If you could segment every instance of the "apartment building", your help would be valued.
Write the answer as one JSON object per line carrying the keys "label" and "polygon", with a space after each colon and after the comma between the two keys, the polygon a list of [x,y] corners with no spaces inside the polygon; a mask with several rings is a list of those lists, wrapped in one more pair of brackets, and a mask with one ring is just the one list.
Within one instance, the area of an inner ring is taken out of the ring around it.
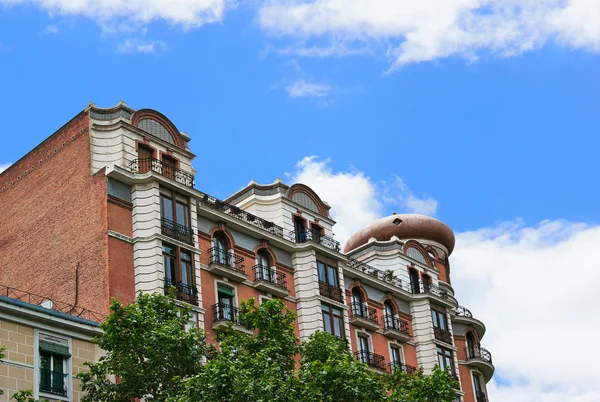
{"label": "apartment building", "polygon": [[163,292],[174,285],[179,300],[192,306],[196,322],[212,339],[215,329],[231,321],[240,332],[246,330],[238,318],[239,300],[280,298],[298,316],[297,335],[303,340],[319,329],[347,339],[356,357],[377,371],[388,372],[394,365],[411,374],[418,366],[430,371],[436,364],[450,369],[460,382],[459,396],[464,402],[486,401],[486,384],[495,372],[490,353],[480,346],[486,327],[456,300],[450,279],[450,256],[454,247],[454,235],[450,228],[436,219],[418,215],[394,215],[380,219],[353,235],[343,248],[333,236],[334,221],[328,204],[308,186],[300,183],[289,185],[278,179],[269,184],[251,183],[223,201],[201,191],[200,172],[191,167],[196,157],[188,146],[191,138],[160,113],[151,109],[134,110],[121,102],[111,108],[100,108],[92,104],[0,175],[0,206],[5,213],[0,236],[0,284],[67,301],[79,307],[106,314],[112,297],[131,303],[138,292]]}

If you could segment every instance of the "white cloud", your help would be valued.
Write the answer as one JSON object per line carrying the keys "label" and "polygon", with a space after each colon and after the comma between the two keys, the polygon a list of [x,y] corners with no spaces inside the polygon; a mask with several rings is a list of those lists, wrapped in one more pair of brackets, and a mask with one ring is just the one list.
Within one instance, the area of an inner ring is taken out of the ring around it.
{"label": "white cloud", "polygon": [[31,3],[37,5],[42,9],[54,15],[81,15],[102,23],[116,19],[123,18],[144,23],[148,23],[154,20],[164,20],[173,24],[180,25],[185,28],[196,27],[208,23],[221,22],[227,7],[233,6],[233,1],[227,0],[96,0],[0,0],[0,4],[10,5]]}
{"label": "white cloud", "polygon": [[130,38],[125,40],[125,41],[118,45],[117,50],[118,53],[126,54],[129,53],[137,53],[150,54],[154,53],[159,50],[163,50],[167,47],[165,42],[159,41],[149,41],[140,39]]}
{"label": "white cloud", "polygon": [[47,34],[57,34],[59,31],[59,29],[57,25],[50,25],[46,27],[43,32]]}
{"label": "white cloud", "polygon": [[384,216],[386,208],[398,209],[397,212],[424,213],[434,214],[438,202],[430,198],[420,199],[414,195],[412,191],[397,175],[391,183],[374,181],[362,172],[353,168],[345,172],[334,172],[331,167],[329,159],[320,160],[315,156],[308,156],[297,163],[294,172],[288,175],[291,182],[297,182],[305,184],[312,188],[320,197],[331,205],[331,212],[334,219],[338,222],[334,228],[335,237],[343,246],[348,238],[355,232],[379,218]]}
{"label": "white cloud", "polygon": [[9,164],[0,164],[0,173],[1,173],[9,167],[11,166],[11,163],[7,163]]}
{"label": "white cloud", "polygon": [[286,87],[286,91],[288,92],[290,98],[315,97],[324,97],[330,94],[332,88],[329,84],[323,83],[311,82],[301,79],[294,82]]}
{"label": "white cloud", "polygon": [[348,53],[348,44],[353,43],[360,49],[366,44],[373,46],[384,44],[394,69],[409,63],[428,61],[451,56],[458,56],[473,60],[483,53],[488,52],[503,56],[515,55],[542,46],[551,41],[567,46],[595,51],[600,51],[600,1],[594,0],[424,0],[418,1],[406,0],[267,0],[259,11],[259,25],[270,34],[278,37],[287,36],[298,39],[298,49],[304,49],[306,40],[321,39],[333,44],[329,49],[336,49],[336,44],[343,43],[343,51]]}
{"label": "white cloud", "polygon": [[453,285],[460,303],[468,308],[487,325],[488,331],[481,344],[492,352],[496,373],[494,379],[488,384],[490,400],[497,402],[560,402],[564,401],[595,402],[600,400],[600,368],[596,362],[595,351],[600,334],[600,322],[597,307],[597,285],[600,281],[600,255],[594,252],[600,242],[600,226],[590,226],[562,221],[545,221],[534,227],[526,227],[521,220],[475,231],[457,234],[456,247],[451,259]]}

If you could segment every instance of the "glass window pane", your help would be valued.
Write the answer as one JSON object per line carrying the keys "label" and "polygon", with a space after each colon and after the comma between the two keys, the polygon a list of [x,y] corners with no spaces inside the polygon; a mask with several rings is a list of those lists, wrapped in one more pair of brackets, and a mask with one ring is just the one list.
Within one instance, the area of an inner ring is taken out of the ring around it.
{"label": "glass window pane", "polygon": [[434,310],[432,310],[432,314],[433,326],[435,327],[439,327],[438,317],[437,316],[437,312]]}
{"label": "glass window pane", "polygon": [[176,222],[184,226],[189,227],[189,221],[188,206],[184,204],[177,202],[176,205]]}
{"label": "glass window pane", "polygon": [[329,333],[331,334],[333,333],[331,325],[331,318],[330,314],[323,312],[322,317],[323,315],[323,319],[324,331]]}
{"label": "glass window pane", "polygon": [[336,308],[332,308],[332,310],[333,314],[340,317],[342,316],[342,312],[341,310]]}
{"label": "glass window pane", "polygon": [[334,330],[333,334],[338,337],[342,337],[342,328],[341,319],[338,317],[333,317],[334,326]]}
{"label": "glass window pane", "polygon": [[328,312],[330,311],[330,307],[328,305],[322,304],[321,306],[322,310]]}
{"label": "glass window pane", "polygon": [[325,264],[321,263],[322,262],[317,262],[318,268],[319,281],[323,282],[327,282],[326,275],[326,268]]}
{"label": "glass window pane", "polygon": [[329,267],[328,265],[328,282],[331,286],[338,287],[338,282],[337,269],[333,267]]}
{"label": "glass window pane", "polygon": [[172,200],[169,198],[165,196],[161,195],[162,200],[161,205],[161,213],[162,217],[167,218],[165,219],[173,220],[173,207]]}

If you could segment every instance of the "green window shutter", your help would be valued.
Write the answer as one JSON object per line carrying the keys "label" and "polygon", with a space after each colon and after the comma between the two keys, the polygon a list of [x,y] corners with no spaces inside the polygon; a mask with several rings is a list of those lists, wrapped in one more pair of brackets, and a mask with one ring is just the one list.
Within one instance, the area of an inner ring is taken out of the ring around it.
{"label": "green window shutter", "polygon": [[71,357],[68,346],[62,345],[57,344],[41,340],[40,339],[39,344],[40,350],[50,353],[62,356],[69,358]]}
{"label": "green window shutter", "polygon": [[232,297],[234,297],[234,291],[232,288],[219,284],[218,285],[218,293],[221,294]]}

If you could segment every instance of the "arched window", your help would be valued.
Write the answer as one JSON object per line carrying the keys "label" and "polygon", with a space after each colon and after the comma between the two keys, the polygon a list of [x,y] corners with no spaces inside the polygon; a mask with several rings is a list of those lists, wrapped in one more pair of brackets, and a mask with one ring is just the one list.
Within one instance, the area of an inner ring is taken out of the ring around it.
{"label": "arched window", "polygon": [[437,259],[435,253],[433,251],[429,250],[428,253],[429,258],[432,266],[435,267],[436,267],[436,263],[435,262]]}
{"label": "arched window", "polygon": [[422,251],[417,248],[413,246],[409,246],[406,250],[406,255],[415,260],[422,263],[422,264],[429,265],[428,261],[424,254],[423,255]]}
{"label": "arched window", "polygon": [[390,328],[395,329],[396,327],[395,309],[391,301],[387,299],[384,303],[384,327],[386,328]]}
{"label": "arched window", "polygon": [[262,249],[257,252],[257,256],[256,260],[258,265],[255,267],[255,271],[256,279],[270,282],[274,282],[275,278],[274,277],[275,273],[270,267],[270,258],[266,250]]}
{"label": "arched window", "polygon": [[468,358],[472,358],[476,357],[477,345],[473,334],[470,330],[466,335],[467,351],[467,356]]}
{"label": "arched window", "polygon": [[229,247],[227,239],[223,232],[216,232],[213,236],[213,246],[211,250],[211,258],[212,262],[215,262],[223,265],[227,265],[229,252],[228,251]]}
{"label": "arched window", "polygon": [[352,310],[353,316],[363,316],[363,300],[361,290],[355,287],[352,291]]}

